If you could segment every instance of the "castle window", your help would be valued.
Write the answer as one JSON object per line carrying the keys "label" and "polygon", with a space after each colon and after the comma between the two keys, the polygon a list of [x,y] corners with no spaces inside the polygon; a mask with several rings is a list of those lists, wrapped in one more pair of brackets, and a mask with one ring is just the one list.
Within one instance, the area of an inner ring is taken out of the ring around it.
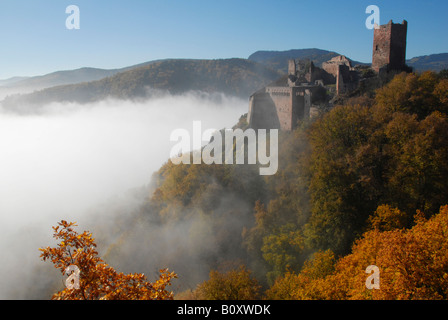
{"label": "castle window", "polygon": [[378,45],[376,45],[376,51],[378,51]]}

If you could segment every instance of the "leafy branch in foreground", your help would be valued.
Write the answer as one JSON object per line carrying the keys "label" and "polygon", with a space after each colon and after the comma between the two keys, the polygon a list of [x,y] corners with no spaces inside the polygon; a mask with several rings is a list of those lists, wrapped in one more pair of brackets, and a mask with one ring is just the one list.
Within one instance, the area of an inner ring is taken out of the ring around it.
{"label": "leafy branch in foreground", "polygon": [[77,224],[62,220],[56,227],[52,227],[54,231],[54,238],[60,240],[56,247],[40,248],[42,261],[50,260],[64,275],[68,266],[76,266],[79,270],[79,287],[71,288],[67,287],[63,290],[56,293],[52,296],[52,299],[63,300],[95,300],[99,299],[106,300],[173,300],[173,292],[166,290],[166,287],[171,285],[171,280],[178,277],[174,272],[170,272],[166,269],[160,270],[160,275],[158,280],[153,283],[149,282],[144,274],[127,274],[119,273],[103,261],[98,255],[95,240],[89,232],[85,231],[79,235],[73,228]]}

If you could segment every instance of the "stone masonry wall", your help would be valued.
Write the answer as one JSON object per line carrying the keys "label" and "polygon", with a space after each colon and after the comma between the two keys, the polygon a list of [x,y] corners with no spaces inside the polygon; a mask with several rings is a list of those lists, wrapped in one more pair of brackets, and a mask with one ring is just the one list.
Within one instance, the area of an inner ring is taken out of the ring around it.
{"label": "stone masonry wall", "polygon": [[293,112],[292,91],[290,87],[267,87],[266,91],[271,97],[277,111],[278,120],[280,125],[280,130],[292,130],[293,126],[293,121],[292,116]]}
{"label": "stone masonry wall", "polygon": [[374,38],[372,60],[372,67],[377,73],[382,67],[386,67],[390,70],[402,69],[405,65],[406,42],[407,28],[407,22],[405,21],[401,24],[394,24],[391,19],[388,24],[379,26],[379,28],[374,30]]}

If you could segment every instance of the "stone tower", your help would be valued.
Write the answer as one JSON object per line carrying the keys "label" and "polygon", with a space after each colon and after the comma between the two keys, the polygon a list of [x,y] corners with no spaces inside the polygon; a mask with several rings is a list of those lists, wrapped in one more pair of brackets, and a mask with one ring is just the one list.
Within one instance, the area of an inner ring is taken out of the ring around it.
{"label": "stone tower", "polygon": [[394,24],[391,19],[388,24],[380,26],[374,29],[374,37],[372,61],[372,69],[378,72],[382,69],[391,70],[401,70],[405,69],[407,33],[407,21],[405,20],[400,24]]}
{"label": "stone tower", "polygon": [[291,59],[288,62],[288,75],[294,75],[295,77],[297,70],[296,68],[296,64],[295,60]]}

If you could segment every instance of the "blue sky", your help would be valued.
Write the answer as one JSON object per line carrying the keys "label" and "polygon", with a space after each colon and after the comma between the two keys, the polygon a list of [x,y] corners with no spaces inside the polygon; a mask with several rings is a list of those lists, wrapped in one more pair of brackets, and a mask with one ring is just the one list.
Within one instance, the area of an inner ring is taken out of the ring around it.
{"label": "blue sky", "polygon": [[[365,23],[368,16],[365,12],[367,5],[377,5],[380,9],[381,25],[392,19],[396,22],[409,21],[407,58],[434,53],[448,52],[448,0],[425,1],[405,0],[340,0],[336,1],[310,0],[139,0],[69,0],[0,0],[0,79],[16,76],[30,76],[83,67],[118,68],[156,59],[171,58],[189,58],[206,59],[239,57],[246,58],[256,50],[284,50],[306,48],[317,48],[336,51],[358,61],[370,62],[372,53],[373,31],[366,28]],[[68,15],[64,12],[68,5],[77,5],[80,10],[80,30],[68,30],[64,24]]]}

